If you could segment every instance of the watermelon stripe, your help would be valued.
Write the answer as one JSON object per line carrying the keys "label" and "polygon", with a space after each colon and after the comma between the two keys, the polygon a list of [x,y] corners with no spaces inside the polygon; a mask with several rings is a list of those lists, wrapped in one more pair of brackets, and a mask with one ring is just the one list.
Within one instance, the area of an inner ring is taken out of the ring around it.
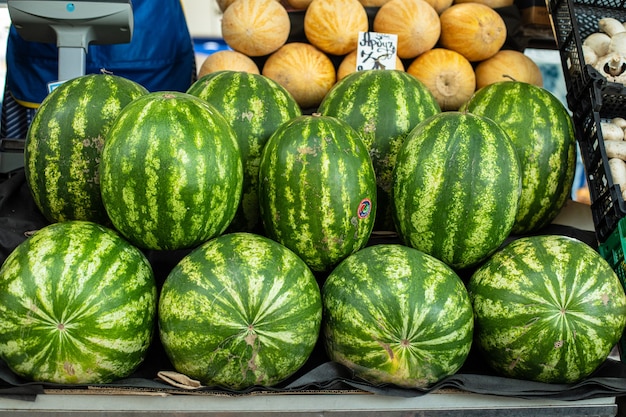
{"label": "watermelon stripe", "polygon": [[90,74],[66,82],[49,94],[39,108],[28,131],[25,146],[25,171],[27,180],[36,204],[49,221],[60,221],[78,219],[107,223],[107,216],[100,196],[98,167],[105,134],[123,107],[135,98],[148,93],[142,86],[124,78],[105,74]]}
{"label": "watermelon stripe", "polygon": [[435,114],[439,113],[440,109],[433,95],[424,84],[412,75],[400,70],[388,70],[384,71],[360,71],[349,74],[333,86],[321,103],[318,110],[323,115],[336,117],[346,122],[360,134],[370,154],[376,175],[378,190],[378,218],[375,225],[376,230],[393,230],[390,196],[392,185],[392,174],[397,153],[406,136],[418,123]]}
{"label": "watermelon stripe", "polygon": [[198,80],[189,88],[188,93],[205,100],[216,108],[225,118],[233,130],[237,138],[244,165],[244,172],[242,196],[238,210],[228,230],[236,231],[262,232],[262,224],[259,216],[258,193],[258,168],[263,147],[273,132],[282,124],[301,114],[301,110],[294,98],[281,85],[269,78],[261,75],[238,71],[219,71],[206,75]]}
{"label": "watermelon stripe", "polygon": [[0,272],[0,354],[18,375],[45,381],[74,383],[110,381],[128,374],[142,361],[151,339],[156,310],[156,288],[150,265],[139,251],[125,242],[111,231],[87,222],[65,222],[51,225],[41,230],[17,248],[7,259]]}
{"label": "watermelon stripe", "polygon": [[[115,227],[137,246],[153,249],[177,249],[194,246],[224,231],[232,219],[240,198],[243,172],[236,138],[224,119],[215,109],[196,97],[182,93],[152,93],[132,103],[124,111],[111,129],[103,154],[101,177],[103,200]],[[117,203],[121,194],[123,204]]]}
{"label": "watermelon stripe", "polygon": [[458,370],[469,353],[473,329],[473,318],[468,296],[460,279],[441,262],[414,249],[398,245],[383,245],[366,248],[347,258],[330,274],[322,290],[325,319],[324,329],[327,348],[332,359],[349,365],[361,376],[380,382],[391,382],[404,386],[427,386]]}
{"label": "watermelon stripe", "polygon": [[[375,220],[376,194],[375,175],[366,149],[358,134],[346,124],[337,119],[325,116],[301,116],[282,125],[268,141],[262,155],[260,170],[260,208],[267,235],[297,253],[313,270],[322,271],[328,269],[349,254],[360,248],[367,242]],[[372,203],[372,214],[359,217],[359,206],[365,198]]]}
{"label": "watermelon stripe", "polygon": [[207,383],[242,389],[253,384],[272,385],[299,369],[310,353],[317,339],[321,318],[321,302],[318,285],[303,261],[277,243],[260,236],[244,233],[236,233],[222,236],[208,242],[181,261],[170,274],[164,284],[159,306],[160,334],[164,345],[174,365],[180,372],[199,378]]}
{"label": "watermelon stripe", "polygon": [[398,231],[409,245],[430,254],[456,268],[464,268],[478,263],[496,250],[508,235],[515,219],[520,190],[520,176],[519,165],[514,148],[503,131],[491,121],[469,114],[446,112],[427,119],[411,132],[399,153],[394,174],[393,205]]}
{"label": "watermelon stripe", "polygon": [[508,81],[487,86],[475,94],[465,106],[467,110],[475,114],[489,117],[497,123],[508,133],[516,148],[522,168],[522,192],[513,233],[521,234],[540,229],[554,219],[570,195],[574,175],[576,155],[576,146],[572,120],[565,107],[556,97],[546,90],[527,83]]}
{"label": "watermelon stripe", "polygon": [[549,382],[574,382],[589,374],[603,361],[619,338],[626,323],[626,297],[615,274],[599,255],[581,242],[557,236],[546,236],[539,239],[519,239],[497,254],[471,277],[469,289],[477,319],[477,334],[490,362],[500,370],[511,376]]}

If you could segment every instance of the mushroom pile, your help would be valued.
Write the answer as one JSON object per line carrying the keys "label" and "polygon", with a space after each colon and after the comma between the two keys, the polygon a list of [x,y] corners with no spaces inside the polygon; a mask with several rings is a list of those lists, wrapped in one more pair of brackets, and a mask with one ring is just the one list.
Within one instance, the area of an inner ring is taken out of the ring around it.
{"label": "mushroom pile", "polygon": [[605,17],[598,20],[598,31],[590,34],[583,41],[582,48],[583,56],[585,63],[591,65],[611,82],[626,84],[626,22],[622,22],[615,18],[609,17]]}
{"label": "mushroom pile", "polygon": [[619,184],[623,199],[626,200],[626,119],[619,117],[600,122],[601,131],[607,156],[610,173],[614,184]]}

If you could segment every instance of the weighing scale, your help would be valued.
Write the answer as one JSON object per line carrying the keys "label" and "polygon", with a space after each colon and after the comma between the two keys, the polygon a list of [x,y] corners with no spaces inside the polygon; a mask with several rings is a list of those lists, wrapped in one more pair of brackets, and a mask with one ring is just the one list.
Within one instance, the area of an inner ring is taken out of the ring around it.
{"label": "weighing scale", "polygon": [[[127,43],[131,41],[134,27],[132,4],[131,0],[110,0],[106,1],[84,0],[65,1],[53,0],[7,0],[8,11],[13,25],[21,37],[26,41],[50,43],[56,42],[58,49],[58,79],[49,84],[50,90],[65,81],[85,74],[87,53],[89,44],[112,44]],[[24,138],[1,138],[0,143],[0,173],[8,173],[23,166],[23,156]]]}

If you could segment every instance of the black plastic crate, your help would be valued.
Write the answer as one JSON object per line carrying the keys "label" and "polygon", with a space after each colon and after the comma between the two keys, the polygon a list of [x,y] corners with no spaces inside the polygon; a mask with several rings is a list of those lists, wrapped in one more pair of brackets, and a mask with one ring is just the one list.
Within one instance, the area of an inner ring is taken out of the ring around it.
{"label": "black plastic crate", "polygon": [[608,81],[596,70],[592,66],[585,63],[582,51],[582,43],[587,36],[598,31],[598,21],[604,17],[614,17],[622,22],[626,21],[626,0],[548,0],[548,7],[554,30],[556,43],[559,50],[567,89],[567,102],[570,110],[575,111],[580,105],[581,98],[586,95],[591,84],[595,84],[594,88],[599,88],[602,94],[610,95],[612,100],[618,105],[626,105],[626,87],[622,84]]}
{"label": "black plastic crate", "polygon": [[578,109],[572,113],[577,141],[579,146],[589,188],[593,220],[599,242],[605,242],[617,227],[619,221],[626,216],[626,203],[622,196],[620,186],[614,183],[611,175],[603,137],[601,129],[601,122],[616,117],[626,117],[626,106],[619,107],[617,103],[626,97],[621,95],[608,95],[597,87],[587,89],[587,95],[581,98]]}

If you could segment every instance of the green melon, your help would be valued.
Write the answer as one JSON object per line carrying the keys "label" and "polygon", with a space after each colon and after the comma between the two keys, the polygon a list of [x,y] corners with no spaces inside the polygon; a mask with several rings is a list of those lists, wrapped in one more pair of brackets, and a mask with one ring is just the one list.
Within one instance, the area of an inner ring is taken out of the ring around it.
{"label": "green melon", "polygon": [[41,229],[18,246],[8,257],[0,270],[0,356],[16,374],[28,380],[69,384],[108,383],[129,376],[144,360],[151,342],[156,321],[157,289],[151,267],[143,254],[112,230],[92,222],[82,221],[66,221],[52,224]]}
{"label": "green melon", "polygon": [[261,153],[268,139],[280,125],[302,114],[300,108],[295,100],[282,86],[271,79],[261,75],[246,72],[225,70],[208,74],[196,81],[187,92],[205,100],[214,106],[226,119],[236,135],[243,160],[244,173],[242,197],[236,214],[227,231],[232,232],[239,231],[262,232],[262,224],[259,214],[258,191],[258,172]]}
{"label": "green melon", "polygon": [[496,253],[470,277],[468,288],[475,315],[475,343],[489,365],[501,375],[514,378],[551,383],[575,383],[588,376],[604,362],[619,339],[626,325],[626,296],[617,275],[597,252],[583,242],[564,236],[543,235],[519,238]]}
{"label": "green melon", "polygon": [[295,373],[306,361],[313,350],[319,336],[322,310],[319,286],[307,265],[291,251],[278,243],[260,235],[240,232],[220,236],[207,242],[182,259],[170,273],[164,283],[158,307],[160,335],[165,350],[176,370],[200,381],[205,385],[240,390],[255,386],[273,386]]}
{"label": "green melon", "polygon": [[523,82],[503,81],[486,86],[480,90],[464,105],[464,109],[472,113],[490,118],[500,125],[507,133],[514,144],[520,160],[522,172],[522,191],[515,223],[512,233],[521,234],[536,231],[549,224],[558,214],[571,195],[576,163],[576,143],[572,120],[564,104],[546,89]]}
{"label": "green melon", "polygon": [[360,135],[345,122],[333,117],[317,115],[304,115],[283,124],[270,138],[263,151],[259,169],[259,199],[262,219],[267,236],[281,243],[295,252],[315,271],[327,271],[348,255],[365,246],[374,227],[377,197],[375,173],[368,152]]}
{"label": "green melon", "polygon": [[412,75],[400,70],[366,70],[352,73],[337,82],[327,94],[321,103],[318,110],[320,114],[336,117],[345,121],[361,134],[371,156],[377,179],[379,205],[375,227],[376,230],[391,231],[394,227],[391,206],[392,173],[398,151],[408,133],[420,122],[441,111],[436,99],[425,85]]}
{"label": "green melon", "polygon": [[408,136],[398,154],[393,181],[393,206],[397,231],[406,244],[436,257],[457,270],[475,266],[495,251],[509,235],[514,224],[521,189],[520,166],[513,144],[501,127],[488,118],[460,112],[445,112],[431,117],[418,125]]}
{"label": "green melon", "polygon": [[203,100],[190,94],[177,92],[154,92],[135,100],[124,108],[110,129],[103,149],[100,176],[102,199],[113,224],[132,243],[142,248],[157,250],[174,250],[194,247],[224,232],[233,219],[240,200],[243,180],[242,160],[234,132],[225,119],[214,107]]}
{"label": "green melon", "polygon": [[394,244],[380,244],[364,248],[347,258],[331,272],[322,288],[323,318],[323,340],[330,359],[349,367],[358,376],[374,384],[393,384],[408,388],[422,388],[429,387],[460,369],[469,355],[473,333],[473,315],[469,297],[462,281],[451,268],[431,256],[410,247]]}
{"label": "green melon", "polygon": [[108,217],[101,198],[98,168],[106,133],[123,107],[136,98],[148,93],[144,87],[130,80],[117,76],[105,74],[90,74],[67,81],[49,93],[38,109],[28,130],[25,144],[24,163],[26,179],[36,204],[48,221],[53,222],[68,220],[87,220],[109,225]]}

